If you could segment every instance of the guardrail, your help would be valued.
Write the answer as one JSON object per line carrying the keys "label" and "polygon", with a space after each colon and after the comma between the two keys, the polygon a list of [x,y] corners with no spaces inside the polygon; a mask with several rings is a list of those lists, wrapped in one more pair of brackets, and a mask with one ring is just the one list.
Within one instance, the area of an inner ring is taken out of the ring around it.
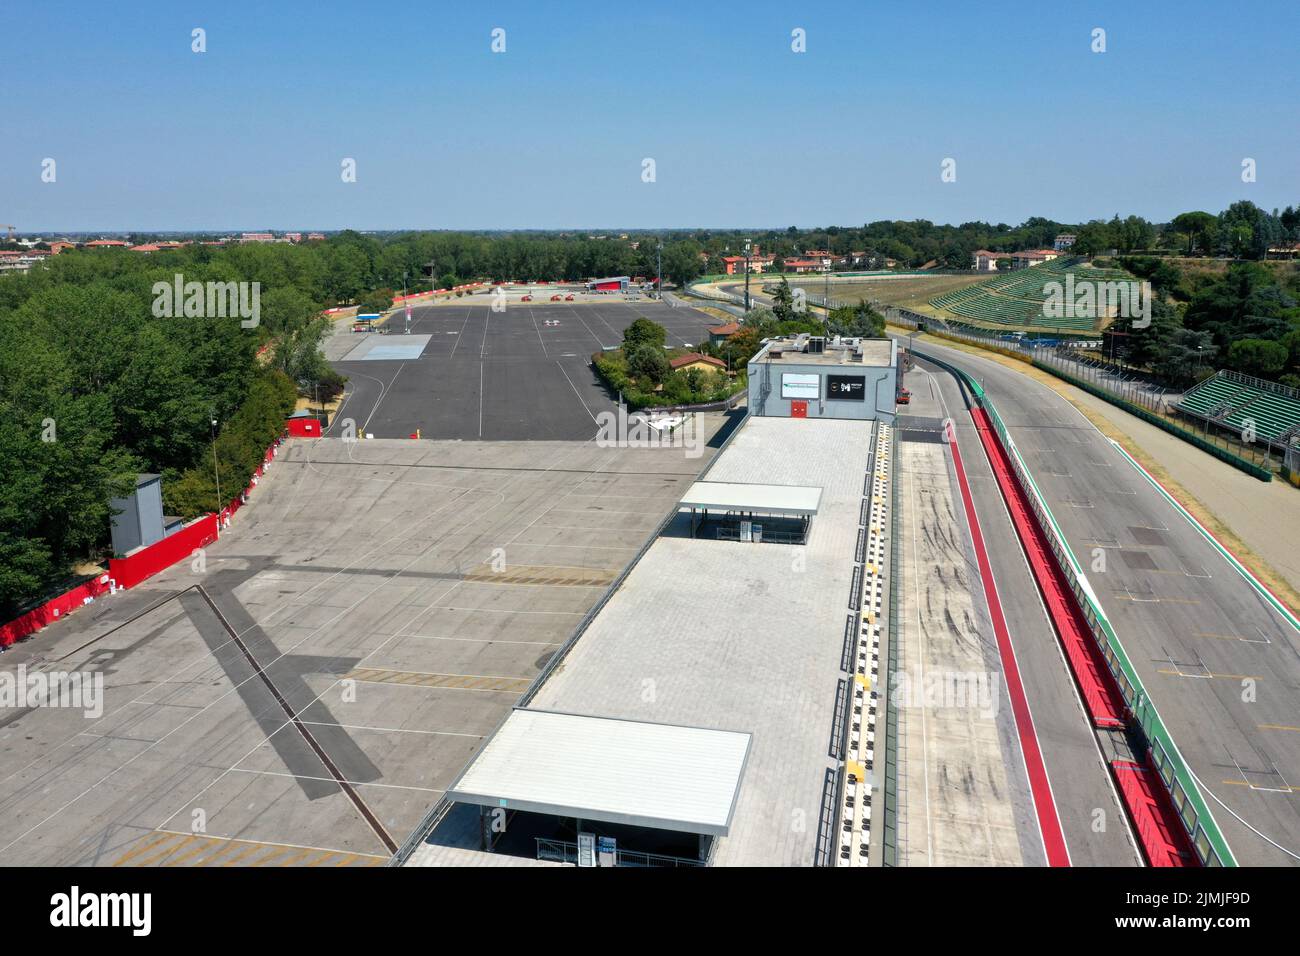
{"label": "guardrail", "polygon": [[967,372],[929,354],[914,349],[914,354],[935,364],[964,381],[987,414],[1043,528],[1048,531],[1048,541],[1071,586],[1072,591],[1140,732],[1150,751],[1152,761],[1170,795],[1200,861],[1206,866],[1236,866],[1236,861],[1191,772],[1131,662],[1057,522],[994,405],[978,382]]}
{"label": "guardrail", "polygon": [[[698,868],[705,865],[705,861],[665,854],[656,854],[618,848],[615,852],[616,866],[641,867],[679,867]],[[538,860],[576,865],[578,861],[578,845],[572,842],[538,837],[536,838]]]}

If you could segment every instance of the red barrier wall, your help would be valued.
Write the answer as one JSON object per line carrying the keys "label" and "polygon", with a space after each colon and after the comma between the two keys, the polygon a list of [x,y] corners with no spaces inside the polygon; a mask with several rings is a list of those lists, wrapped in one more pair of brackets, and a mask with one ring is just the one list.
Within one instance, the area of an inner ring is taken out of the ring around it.
{"label": "red barrier wall", "polygon": [[6,647],[44,627],[96,597],[109,591],[110,581],[119,588],[129,588],[191,555],[194,549],[206,546],[217,539],[219,529],[245,502],[277,454],[280,441],[276,440],[266,451],[262,465],[258,467],[243,492],[218,516],[210,514],[196,520],[172,535],[123,559],[111,559],[108,573],[67,592],[0,627],[0,647]]}
{"label": "red barrier wall", "polygon": [[136,551],[126,558],[110,560],[109,575],[119,587],[129,588],[189,556],[194,550],[212,543],[217,539],[218,527],[216,515],[209,514],[197,519],[176,532],[149,546]]}
{"label": "red barrier wall", "polygon": [[1095,726],[1103,728],[1123,729],[1127,719],[1127,708],[1065,577],[1052,552],[1045,530],[1041,527],[1015,474],[1011,463],[983,409],[973,408],[971,413],[1019,538],[1082,697]]}
{"label": "red barrier wall", "polygon": [[290,437],[304,437],[317,438],[321,437],[321,429],[319,421],[314,418],[299,417],[287,419],[286,426]]}
{"label": "red barrier wall", "polygon": [[1145,858],[1152,867],[1199,867],[1199,861],[1179,819],[1177,811],[1157,771],[1152,767],[1125,760],[1113,760],[1110,765],[1120,793],[1133,821]]}
{"label": "red barrier wall", "polygon": [[55,598],[0,627],[0,647],[6,647],[44,627],[83,605],[88,598],[92,599],[109,590],[109,574],[104,574]]}

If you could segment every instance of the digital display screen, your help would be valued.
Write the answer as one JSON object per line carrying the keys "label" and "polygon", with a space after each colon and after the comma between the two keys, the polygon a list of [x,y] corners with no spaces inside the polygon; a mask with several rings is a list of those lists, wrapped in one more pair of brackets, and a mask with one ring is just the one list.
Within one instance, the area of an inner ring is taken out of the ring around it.
{"label": "digital display screen", "polygon": [[863,401],[865,397],[865,378],[860,376],[827,375],[827,400]]}
{"label": "digital display screen", "polygon": [[816,374],[792,373],[783,373],[782,378],[782,397],[789,399],[818,399],[820,395],[820,376]]}

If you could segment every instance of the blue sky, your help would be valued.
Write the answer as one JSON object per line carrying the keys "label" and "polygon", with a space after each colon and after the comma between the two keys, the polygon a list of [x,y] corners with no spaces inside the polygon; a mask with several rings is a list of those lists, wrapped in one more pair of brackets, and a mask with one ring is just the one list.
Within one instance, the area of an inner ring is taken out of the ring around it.
{"label": "blue sky", "polygon": [[[963,2],[794,4],[604,3],[67,3],[8,4],[0,28],[5,84],[0,119],[0,220],[27,230],[506,228],[849,225],[885,218],[1016,223],[1034,214],[1069,222],[1134,212],[1160,221],[1188,208],[1216,211],[1243,197],[1267,208],[1300,203],[1299,8],[1294,2],[1100,2],[999,7]],[[190,52],[194,27],[207,30],[207,53]],[[343,158],[357,160],[357,182],[340,181]],[[957,182],[940,182],[940,163],[955,158]],[[491,30],[506,30],[506,53],[491,53]],[[45,157],[57,161],[57,182],[40,182]],[[807,53],[790,51],[794,28],[806,30]],[[1245,156],[1257,162],[1257,182],[1240,181]],[[1106,29],[1106,53],[1091,52],[1094,27]],[[656,182],[641,182],[645,157],[656,160]]]}

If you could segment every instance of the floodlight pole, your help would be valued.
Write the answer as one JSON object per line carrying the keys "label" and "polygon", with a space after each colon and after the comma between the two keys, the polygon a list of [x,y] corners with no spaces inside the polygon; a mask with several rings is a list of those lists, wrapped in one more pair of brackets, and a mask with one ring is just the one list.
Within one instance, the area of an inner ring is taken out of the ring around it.
{"label": "floodlight pole", "polygon": [[212,445],[214,465],[214,477],[216,484],[217,510],[218,520],[220,520],[220,514],[222,510],[217,452],[215,445],[215,428],[218,422],[214,417],[211,421],[211,429]]}
{"label": "floodlight pole", "polygon": [[407,271],[403,272],[403,302],[405,318],[405,334],[410,334],[410,330],[411,310],[409,302],[407,298]]}
{"label": "floodlight pole", "polygon": [[751,308],[750,290],[749,292],[751,266],[750,268],[751,254],[751,242],[747,239],[744,245],[745,261],[745,310],[747,314]]}
{"label": "floodlight pole", "polygon": [[657,275],[656,294],[661,301],[663,297],[662,270],[662,254],[663,244],[661,239],[657,239]]}

